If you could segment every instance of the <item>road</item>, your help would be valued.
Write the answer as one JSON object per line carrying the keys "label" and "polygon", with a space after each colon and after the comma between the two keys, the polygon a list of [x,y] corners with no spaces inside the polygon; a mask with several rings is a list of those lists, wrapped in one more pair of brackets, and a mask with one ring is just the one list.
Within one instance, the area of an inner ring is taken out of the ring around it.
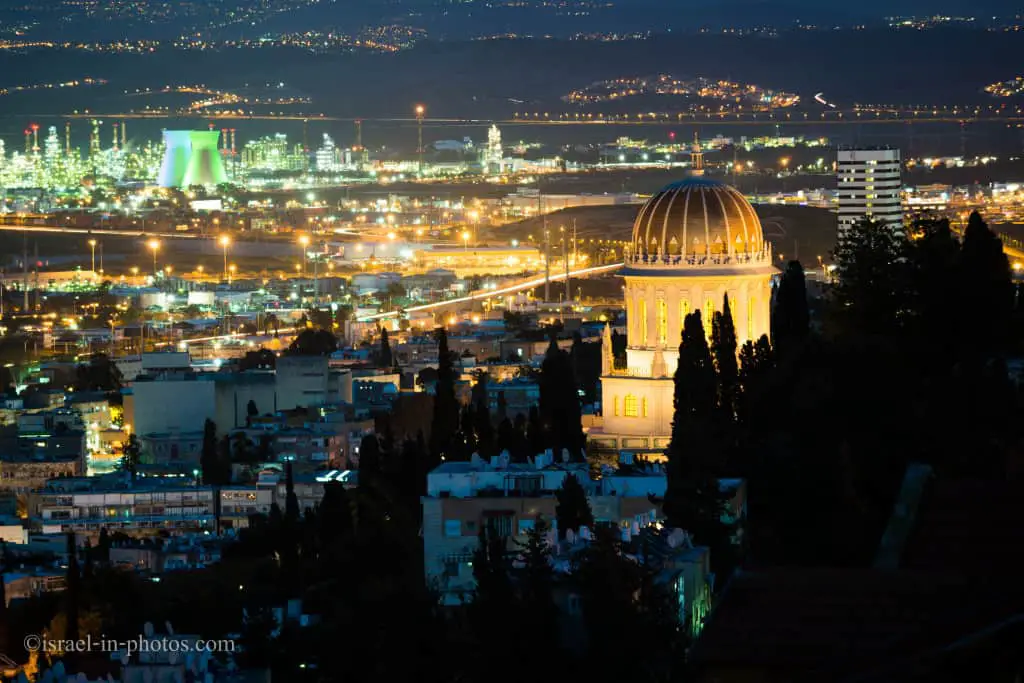
{"label": "road", "polygon": [[[674,126],[683,125],[746,125],[764,123],[803,125],[821,125],[939,123],[970,124],[996,122],[1009,124],[1024,122],[1024,112],[1013,109],[995,109],[986,111],[917,110],[868,112],[853,110],[832,110],[817,112],[762,112],[686,114],[615,114],[552,113],[516,114],[506,119],[490,119],[466,117],[424,118],[422,124],[432,126],[509,126],[542,125],[585,126],[606,125],[623,126],[656,125]],[[362,122],[417,124],[419,119],[408,117],[341,117],[322,114],[283,114],[279,115],[187,112],[126,113],[54,114],[39,114],[25,115],[31,119],[162,119],[243,120]]]}
{"label": "road", "polygon": [[[535,288],[545,283],[545,276],[540,276],[523,280],[515,284],[491,290],[480,290],[465,296],[432,303],[409,307],[401,311],[397,310],[358,318],[359,323],[380,320],[398,316],[401,312],[408,313],[441,310],[471,302],[501,296]],[[587,277],[612,272],[622,267],[624,263],[619,263],[591,267],[570,271],[569,277]],[[563,281],[566,276],[565,272],[549,275],[548,280],[552,282]]]}
{"label": "road", "polygon": [[183,239],[196,239],[202,237],[201,235],[181,232],[159,232],[136,230],[113,229],[103,228],[98,229],[92,228],[78,228],[53,226],[19,225],[6,224],[0,223],[0,230],[5,231],[35,233],[56,233],[94,235],[102,236],[106,235],[132,237],[145,237]]}

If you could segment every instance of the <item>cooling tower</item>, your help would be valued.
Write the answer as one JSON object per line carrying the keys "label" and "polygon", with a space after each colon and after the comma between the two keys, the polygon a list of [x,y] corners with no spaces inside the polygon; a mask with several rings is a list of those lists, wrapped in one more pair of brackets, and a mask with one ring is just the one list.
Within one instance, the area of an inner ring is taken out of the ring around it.
{"label": "cooling tower", "polygon": [[184,178],[184,186],[200,185],[209,186],[226,183],[227,179],[220,154],[217,146],[220,132],[216,130],[208,131],[190,131],[191,152]]}
{"label": "cooling tower", "polygon": [[166,148],[157,183],[162,187],[171,188],[178,188],[182,187],[185,177],[191,150],[190,131],[165,131],[163,132]]}

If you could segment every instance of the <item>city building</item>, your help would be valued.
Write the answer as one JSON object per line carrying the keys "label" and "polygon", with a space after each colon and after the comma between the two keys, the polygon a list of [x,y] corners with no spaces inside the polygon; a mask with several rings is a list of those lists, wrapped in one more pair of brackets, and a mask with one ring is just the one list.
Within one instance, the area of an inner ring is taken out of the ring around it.
{"label": "city building", "polygon": [[605,329],[602,345],[602,425],[591,429],[590,440],[601,449],[635,448],[661,451],[669,445],[673,412],[674,377],[685,316],[700,312],[705,332],[710,337],[714,312],[722,310],[727,295],[739,345],[770,333],[771,277],[777,272],[772,263],[772,250],[764,238],[759,218],[749,202],[734,188],[702,176],[702,155],[696,148],[693,154],[694,177],[668,185],[649,199],[637,215],[624,269],[627,346],[625,367],[617,366],[612,356],[610,328]]}
{"label": "city building", "polygon": [[839,231],[843,230],[866,218],[895,230],[903,230],[903,214],[901,192],[901,155],[899,149],[883,148],[838,149],[837,156],[837,186]]}

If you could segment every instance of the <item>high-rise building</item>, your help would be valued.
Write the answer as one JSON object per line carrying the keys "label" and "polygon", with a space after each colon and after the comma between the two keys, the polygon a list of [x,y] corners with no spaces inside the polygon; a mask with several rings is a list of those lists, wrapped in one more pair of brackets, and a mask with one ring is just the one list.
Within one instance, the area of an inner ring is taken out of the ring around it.
{"label": "high-rise building", "polygon": [[903,230],[903,215],[901,199],[901,157],[899,149],[885,148],[851,148],[838,150],[837,159],[838,230],[843,230],[866,218],[896,230]]}

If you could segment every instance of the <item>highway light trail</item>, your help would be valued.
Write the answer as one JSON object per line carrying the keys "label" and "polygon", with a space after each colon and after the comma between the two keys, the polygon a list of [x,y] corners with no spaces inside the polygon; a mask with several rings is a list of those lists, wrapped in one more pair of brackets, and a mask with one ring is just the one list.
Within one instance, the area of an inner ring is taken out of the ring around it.
{"label": "highway light trail", "polygon": [[[543,285],[546,279],[551,282],[564,280],[567,275],[563,273],[553,274],[546,278],[542,276],[510,286],[491,290],[485,290],[466,296],[407,308],[402,312],[409,313],[427,311],[450,306],[518,292]],[[568,277],[582,277],[614,271],[622,267],[624,263],[606,265],[590,267],[570,272]],[[365,322],[379,320],[399,315],[400,311],[397,310],[358,318],[360,322]]]}

